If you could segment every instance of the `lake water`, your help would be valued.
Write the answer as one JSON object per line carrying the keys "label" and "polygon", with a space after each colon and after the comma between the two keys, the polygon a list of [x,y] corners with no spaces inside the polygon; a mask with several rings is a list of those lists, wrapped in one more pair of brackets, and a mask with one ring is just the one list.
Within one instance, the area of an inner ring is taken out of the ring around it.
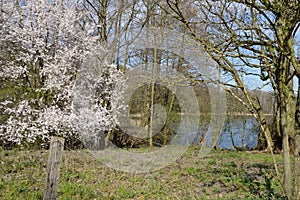
{"label": "lake water", "polygon": [[[260,130],[258,123],[253,116],[230,116],[226,118],[226,119],[222,129],[218,136],[217,143],[217,147],[220,148],[233,149],[233,146],[243,147],[248,149],[255,148],[257,145],[258,138],[258,134]],[[189,131],[188,135],[182,134],[181,138],[177,141],[182,144],[201,144],[201,137],[203,140],[201,133],[207,133],[207,128],[208,130],[209,123],[203,123],[199,125],[199,130],[195,131]]]}
{"label": "lake water", "polygon": [[234,145],[239,147],[243,147],[249,149],[253,148],[257,146],[258,138],[258,134],[260,130],[258,123],[254,117],[248,116],[247,117],[243,116],[239,116],[226,121],[224,124],[223,130],[219,136],[218,142],[218,146],[219,148],[223,148],[232,149]]}

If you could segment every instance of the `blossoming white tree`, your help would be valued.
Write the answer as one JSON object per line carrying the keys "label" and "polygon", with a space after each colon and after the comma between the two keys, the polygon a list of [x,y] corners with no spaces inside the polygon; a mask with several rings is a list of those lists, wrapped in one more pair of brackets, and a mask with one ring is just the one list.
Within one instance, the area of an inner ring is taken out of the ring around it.
{"label": "blossoming white tree", "polygon": [[115,95],[113,85],[119,80],[120,74],[116,67],[105,62],[106,56],[98,57],[97,63],[99,71],[97,76],[90,77],[91,81],[87,85],[99,90],[94,94],[93,108],[89,107],[85,114],[78,106],[74,109],[74,100],[76,95],[82,96],[78,87],[74,87],[79,74],[87,71],[84,67],[90,62],[83,62],[92,55],[99,54],[95,32],[97,28],[92,22],[86,20],[88,13],[81,10],[79,4],[69,0],[31,0],[17,1],[7,0],[2,4],[0,26],[0,44],[1,48],[0,71],[1,82],[10,90],[5,99],[1,101],[0,108],[6,117],[5,123],[0,126],[0,140],[19,144],[39,141],[43,143],[48,140],[50,135],[60,135],[66,138],[75,138],[79,135],[75,125],[88,116],[89,112],[93,112],[98,118],[94,120],[96,125],[104,129],[108,128],[115,123],[111,114],[113,107],[110,97]]}

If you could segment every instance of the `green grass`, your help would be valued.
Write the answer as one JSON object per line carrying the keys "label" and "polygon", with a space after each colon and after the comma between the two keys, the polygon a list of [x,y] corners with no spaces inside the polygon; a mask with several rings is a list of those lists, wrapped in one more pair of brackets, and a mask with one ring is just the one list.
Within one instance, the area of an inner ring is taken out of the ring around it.
{"label": "green grass", "polygon": [[[107,167],[90,155],[88,150],[64,151],[58,193],[58,199],[131,199],[228,199],[285,199],[283,193],[282,187],[274,176],[274,170],[270,154],[264,153],[259,153],[239,152],[223,150],[213,150],[204,158],[198,158],[199,147],[191,147],[183,156],[181,159],[160,170],[143,174],[133,174],[117,171]],[[28,151],[14,150],[10,151],[0,150],[0,199],[42,199],[45,179],[48,151],[44,150]],[[280,155],[276,155],[277,162],[282,162]]]}

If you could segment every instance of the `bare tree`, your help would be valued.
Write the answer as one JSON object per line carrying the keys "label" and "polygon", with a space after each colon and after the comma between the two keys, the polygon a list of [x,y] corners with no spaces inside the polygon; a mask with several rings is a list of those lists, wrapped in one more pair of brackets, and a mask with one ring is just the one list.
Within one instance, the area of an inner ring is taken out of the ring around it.
{"label": "bare tree", "polygon": [[[229,83],[223,83],[224,87],[230,92],[229,85],[239,88],[244,94],[247,100],[243,101],[248,108],[250,112],[254,114],[266,136],[268,143],[269,149],[273,150],[273,144],[271,136],[261,104],[258,98],[250,93],[249,89],[245,83],[243,76],[247,76],[256,77],[265,84],[271,84],[275,92],[277,107],[277,111],[278,131],[282,137],[283,144],[284,170],[284,188],[289,199],[299,199],[299,184],[297,178],[292,178],[291,168],[290,147],[289,140],[294,140],[295,136],[295,98],[293,88],[293,76],[299,77],[300,67],[298,60],[296,59],[294,47],[295,43],[295,36],[299,29],[300,15],[300,1],[258,0],[248,0],[194,1],[168,0],[169,9],[165,11],[184,24],[187,29],[197,42],[201,43],[209,54],[223,70],[224,74],[229,74],[233,80]],[[182,9],[187,3],[198,16],[191,18],[187,17],[189,10]],[[205,35],[199,33],[198,27],[204,27]],[[299,158],[299,149],[296,149],[295,156]],[[300,140],[295,140],[297,148]]]}

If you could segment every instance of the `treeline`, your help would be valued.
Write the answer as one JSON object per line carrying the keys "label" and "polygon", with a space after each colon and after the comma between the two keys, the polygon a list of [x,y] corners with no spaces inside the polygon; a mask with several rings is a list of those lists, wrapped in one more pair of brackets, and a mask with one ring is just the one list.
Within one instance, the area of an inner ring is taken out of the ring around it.
{"label": "treeline", "polygon": [[[259,99],[260,103],[261,103],[262,109],[265,114],[275,115],[276,107],[275,96],[273,92],[260,90],[256,89],[258,90],[250,91],[250,92]],[[250,114],[249,109],[240,101],[235,97],[229,93],[227,93],[227,113],[230,114]],[[232,90],[235,94],[244,101],[246,101],[244,94],[239,90],[237,89],[232,89]]]}
{"label": "treeline", "polygon": [[[245,101],[245,97],[243,93],[239,90],[236,88],[232,88],[232,92],[237,96],[234,96],[230,93],[226,92],[226,114],[238,114],[236,115],[250,114],[249,110],[239,99]],[[274,115],[276,108],[275,97],[273,93],[274,92],[268,91],[259,90],[255,90],[250,92],[259,99],[260,103],[261,102],[264,113],[267,114]],[[194,90],[197,96],[200,110],[200,113],[207,114],[211,113],[211,109],[210,102],[211,96],[208,87],[207,88],[205,84],[202,84],[195,87],[194,86]],[[224,92],[226,91],[221,91]]]}
{"label": "treeline", "polygon": [[[167,113],[163,128],[153,138],[153,144],[159,146],[167,145],[172,139],[176,135],[177,129],[179,126],[181,109],[180,108],[180,104],[175,94],[171,90],[164,86],[155,83],[154,88],[153,102],[155,106],[157,104],[163,106],[165,112]],[[150,122],[151,96],[151,84],[145,85],[137,89],[132,96],[130,100],[130,114],[132,131],[134,131],[134,127],[148,127]],[[211,108],[211,95],[210,93],[213,88],[208,89],[207,85],[204,83],[197,83],[199,84],[192,86],[198,100],[199,111],[201,116],[200,118],[199,125],[202,124],[209,123],[212,111]],[[149,138],[144,138],[144,139],[133,137],[129,134],[120,130],[115,130],[114,134],[111,135],[110,140],[115,144],[122,147],[132,147],[149,146]],[[230,93],[226,93],[226,115],[246,115],[250,113],[246,106],[234,96]],[[275,108],[274,95],[270,92],[256,90],[253,91],[258,97],[266,114],[274,115]],[[244,99],[243,93],[236,89],[234,92],[237,97]]]}

